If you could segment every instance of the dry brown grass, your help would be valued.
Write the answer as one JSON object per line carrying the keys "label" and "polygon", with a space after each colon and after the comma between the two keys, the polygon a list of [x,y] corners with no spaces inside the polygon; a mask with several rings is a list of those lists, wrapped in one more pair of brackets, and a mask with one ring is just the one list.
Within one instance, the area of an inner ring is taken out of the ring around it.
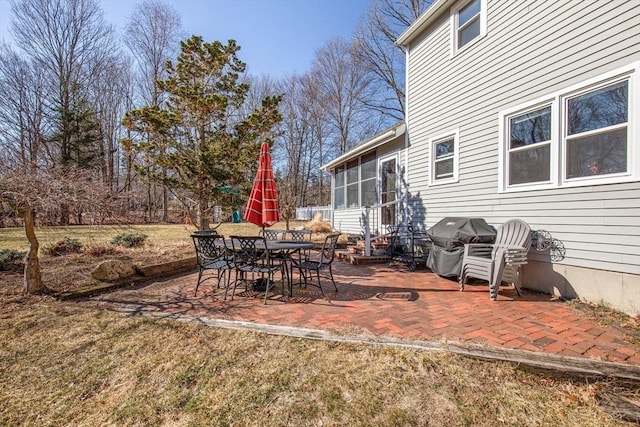
{"label": "dry brown grass", "polygon": [[314,215],[314,218],[305,225],[305,229],[310,230],[315,233],[329,233],[333,230],[331,224],[323,219],[322,213],[319,212]]}
{"label": "dry brown grass", "polygon": [[482,362],[449,355],[363,345],[342,344],[269,336],[251,332],[223,330],[198,324],[121,315],[41,298],[20,304],[0,303],[0,425],[207,425],[269,426],[351,425],[356,426],[462,425],[617,426],[625,424],[599,409],[597,395],[615,385],[605,382],[574,382],[528,373],[511,364]]}
{"label": "dry brown grass", "polygon": [[[36,231],[41,247],[48,245],[65,238],[76,239],[82,244],[82,251],[55,257],[41,254],[40,259],[44,284],[54,292],[70,291],[87,285],[92,270],[104,259],[118,259],[131,261],[136,265],[141,266],[167,262],[194,256],[193,244],[189,235],[196,229],[179,224],[154,224],[154,225],[46,227],[40,228]],[[0,230],[0,249],[11,249],[25,251],[29,248],[22,228],[6,228]],[[121,233],[142,233],[148,236],[143,246],[138,248],[125,248],[109,244],[111,239]],[[0,279],[3,283],[0,287],[0,295],[15,294],[19,293],[22,287],[22,276],[17,272],[0,272]],[[222,235],[258,235],[259,227],[249,223],[233,224],[224,222],[217,230]],[[319,241],[323,240],[323,235],[314,234],[314,239]],[[300,221],[291,222],[291,226],[299,226],[305,222]],[[274,225],[274,228],[285,227],[283,222]]]}

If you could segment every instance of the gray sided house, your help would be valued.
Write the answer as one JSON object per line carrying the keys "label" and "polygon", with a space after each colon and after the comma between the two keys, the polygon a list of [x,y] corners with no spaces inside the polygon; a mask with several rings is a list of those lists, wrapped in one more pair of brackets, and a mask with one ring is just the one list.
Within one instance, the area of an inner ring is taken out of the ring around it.
{"label": "gray sided house", "polygon": [[[531,250],[522,277],[527,288],[608,305],[631,314],[640,314],[640,2],[636,0],[503,0],[438,0],[399,37],[397,43],[406,49],[407,77],[406,146],[398,151],[407,161],[399,171],[406,186],[397,188],[399,197],[406,197],[407,220],[426,229],[446,216],[481,217],[496,227],[511,218],[522,218],[535,230],[544,230],[565,247],[563,257],[548,251]],[[341,159],[347,163],[352,160],[348,155]]]}

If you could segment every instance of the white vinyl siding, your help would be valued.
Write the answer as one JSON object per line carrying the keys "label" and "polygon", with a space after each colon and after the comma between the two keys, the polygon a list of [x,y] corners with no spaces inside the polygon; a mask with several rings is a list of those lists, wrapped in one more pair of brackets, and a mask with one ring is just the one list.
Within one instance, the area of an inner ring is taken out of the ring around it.
{"label": "white vinyl siding", "polygon": [[[446,216],[467,216],[482,217],[496,227],[511,218],[523,218],[534,229],[544,229],[563,242],[566,249],[566,257],[561,264],[635,274],[640,274],[640,184],[637,176],[627,175],[627,181],[609,181],[611,176],[589,177],[589,183],[572,186],[570,182],[583,181],[582,177],[566,179],[562,137],[564,126],[557,111],[565,106],[557,105],[592,89],[589,85],[616,70],[633,68],[640,58],[640,3],[636,1],[615,0],[608,2],[589,0],[489,1],[487,5],[487,32],[481,43],[465,46],[464,55],[451,56],[451,13],[445,10],[408,48],[407,125],[409,140],[408,164],[409,202],[413,221],[427,228]],[[510,118],[547,107],[552,107],[553,135],[550,144],[556,144],[550,155],[551,172],[548,186],[529,191],[499,192],[505,178],[499,160],[505,135],[500,135],[500,112],[508,111]],[[431,170],[430,141],[454,127],[459,129],[459,154],[458,182],[446,185],[430,185]],[[628,131],[629,168],[637,167],[640,150],[640,135],[632,119],[640,117],[633,76],[629,87],[630,95]],[[531,257],[545,260],[545,255],[534,251]]]}

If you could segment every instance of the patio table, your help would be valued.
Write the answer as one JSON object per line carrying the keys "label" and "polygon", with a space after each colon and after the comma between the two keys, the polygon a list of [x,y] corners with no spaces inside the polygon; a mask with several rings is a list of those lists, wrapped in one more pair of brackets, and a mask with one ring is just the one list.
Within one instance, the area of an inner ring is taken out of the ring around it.
{"label": "patio table", "polygon": [[[279,253],[284,255],[283,259],[285,263],[289,263],[289,273],[287,279],[287,293],[283,290],[286,296],[292,296],[293,292],[293,283],[291,263],[291,257],[302,250],[307,249],[312,249],[316,243],[308,241],[286,240],[265,240],[256,242],[256,248],[261,249],[265,249],[271,253]],[[231,248],[232,246],[231,239],[225,239],[226,248]],[[264,248],[262,242],[266,242],[266,248]]]}

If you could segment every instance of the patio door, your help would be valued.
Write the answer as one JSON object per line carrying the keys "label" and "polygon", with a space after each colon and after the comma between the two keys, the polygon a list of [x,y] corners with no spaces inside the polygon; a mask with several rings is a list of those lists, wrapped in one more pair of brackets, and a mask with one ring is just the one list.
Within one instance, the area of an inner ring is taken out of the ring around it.
{"label": "patio door", "polygon": [[397,191],[398,187],[398,164],[397,155],[393,155],[380,159],[379,165],[380,181],[380,206],[378,218],[379,218],[380,231],[384,233],[387,231],[387,226],[392,225],[397,225],[397,205],[396,203],[398,195]]}

